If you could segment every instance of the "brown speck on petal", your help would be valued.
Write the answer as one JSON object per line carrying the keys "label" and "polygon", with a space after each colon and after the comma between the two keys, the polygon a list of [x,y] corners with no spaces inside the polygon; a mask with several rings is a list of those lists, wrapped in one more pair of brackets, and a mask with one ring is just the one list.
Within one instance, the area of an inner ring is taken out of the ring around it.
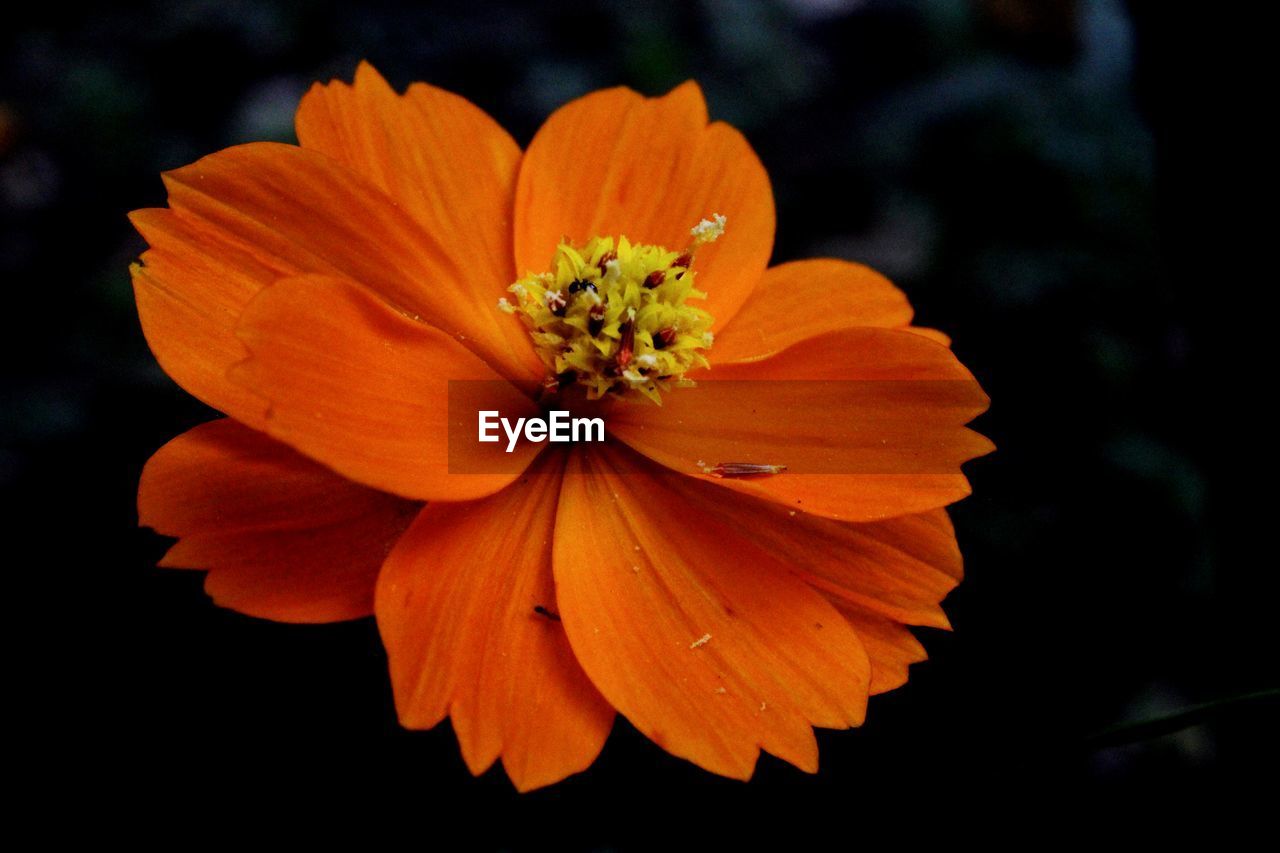
{"label": "brown speck on petal", "polygon": [[536,605],[532,610],[537,614],[543,616],[553,621],[558,622],[562,620],[559,614],[541,605]]}

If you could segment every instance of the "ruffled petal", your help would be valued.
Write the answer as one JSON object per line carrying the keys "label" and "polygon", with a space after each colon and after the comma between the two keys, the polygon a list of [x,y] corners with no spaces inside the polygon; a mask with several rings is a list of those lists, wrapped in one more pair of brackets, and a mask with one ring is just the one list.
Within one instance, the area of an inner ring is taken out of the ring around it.
{"label": "ruffled petal", "polygon": [[[693,388],[678,389],[665,396],[663,406],[617,405],[611,411],[608,431],[647,456],[679,472],[702,477],[724,487],[782,502],[793,509],[846,521],[872,521],[934,509],[961,499],[971,491],[959,465],[994,448],[988,440],[963,426],[987,407],[988,400],[975,380],[947,348],[914,333],[894,329],[850,328],[807,339],[767,359],[743,364],[713,366]],[[724,462],[787,466],[784,472],[756,477],[716,477],[702,473]]]}
{"label": "ruffled petal", "polygon": [[282,280],[261,292],[243,311],[239,333],[252,357],[232,371],[231,377],[270,403],[264,415],[266,432],[353,480],[401,496],[423,500],[468,500],[494,493],[516,479],[542,446],[526,442],[507,455],[501,445],[474,442],[477,410],[494,408],[509,417],[531,417],[538,413],[532,401],[447,334],[396,312],[359,285],[336,278],[304,276]]}
{"label": "ruffled petal", "polygon": [[555,537],[554,569],[560,612],[577,660],[606,699],[641,731],[665,749],[715,773],[742,779],[750,777],[761,748],[812,773],[818,765],[812,726],[844,728],[863,722],[870,675],[868,657],[851,626],[823,597],[788,570],[784,559],[737,535],[699,505],[687,503],[666,488],[675,476],[614,445],[578,450],[571,457],[561,494]]}
{"label": "ruffled petal", "polygon": [[[497,310],[495,299],[477,292],[467,284],[469,258],[458,258],[434,235],[430,234],[387,194],[336,161],[316,151],[275,143],[252,143],[223,150],[164,176],[171,212],[212,246],[229,246],[253,259],[274,278],[314,273],[346,278],[363,285],[403,312],[420,317],[463,343],[503,376],[533,379],[541,375],[527,345],[507,327],[510,319]],[[193,289],[179,276],[162,282],[176,299],[203,300],[205,289]],[[166,251],[183,254],[181,241],[169,243]]]}
{"label": "ruffled petal", "polygon": [[496,310],[496,303],[516,277],[512,249],[512,210],[521,151],[509,134],[488,115],[462,97],[422,83],[412,84],[404,95],[398,95],[369,63],[360,63],[352,86],[336,80],[327,85],[315,84],[301,102],[295,121],[301,147],[324,153],[384,192],[428,233],[454,261],[458,279],[447,284],[452,295],[478,307],[488,326],[498,326],[513,364],[523,359],[527,375],[537,377],[542,369],[526,330],[517,322]]}
{"label": "ruffled petal", "polygon": [[371,614],[375,581],[384,558],[421,505],[351,483],[274,440],[228,419],[198,426],[165,445],[146,464],[140,480],[138,502],[140,523],[179,540],[160,562],[161,566],[207,569],[206,590],[217,604],[254,616],[288,622],[327,622],[361,617]]}
{"label": "ruffled petal", "polygon": [[377,619],[388,652],[396,701],[402,723],[409,728],[429,728],[450,716],[468,766],[478,775],[500,757],[513,783],[522,791],[550,784],[590,766],[602,748],[615,714],[587,679],[573,656],[558,617],[551,563],[551,548],[564,454],[547,454],[517,483],[490,498],[470,503],[428,506],[388,558],[377,588]]}
{"label": "ruffled petal", "polygon": [[705,101],[696,83],[687,82],[661,98],[646,98],[626,88],[604,89],[569,103],[550,116],[531,143],[521,167],[515,207],[515,258],[520,273],[546,271],[561,240],[580,244],[594,236],[625,235],[634,243],[657,244],[679,252],[691,242],[690,227],[717,213],[727,217],[727,229],[717,242],[699,248],[695,263],[698,288],[709,294],[704,306],[723,327],[758,284],[771,254],[775,223],[773,199],[766,171],[741,133],[723,123],[708,124]]}

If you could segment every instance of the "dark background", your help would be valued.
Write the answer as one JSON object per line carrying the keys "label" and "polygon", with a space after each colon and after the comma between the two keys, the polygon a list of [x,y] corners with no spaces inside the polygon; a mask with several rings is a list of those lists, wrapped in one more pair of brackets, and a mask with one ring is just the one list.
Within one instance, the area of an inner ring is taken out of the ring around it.
{"label": "dark background", "polygon": [[[1221,705],[1181,732],[1107,747],[1091,734],[1277,684],[1269,484],[1269,320],[1261,305],[1275,266],[1254,264],[1275,218],[1254,154],[1269,143],[1256,121],[1275,108],[1250,90],[1268,53],[1244,44],[1257,26],[1231,6],[1105,0],[861,0],[373,4],[179,0],[82,8],[53,2],[7,13],[0,30],[0,380],[0,466],[11,643],[9,703],[22,718],[10,731],[28,797],[86,820],[213,829],[244,816],[322,832],[341,824],[416,827],[420,844],[623,847],[645,832],[728,840],[782,826],[857,847],[870,829],[909,839],[965,823],[996,832],[1017,816],[1046,815],[1054,832],[1132,823],[1236,825],[1250,816],[1250,794],[1275,795],[1276,701]],[[825,254],[865,261],[889,274],[917,305],[919,322],[945,330],[995,401],[978,425],[1000,449],[969,467],[976,495],[953,509],[969,577],[947,602],[956,632],[920,632],[931,655],[903,689],[875,699],[861,731],[820,733],[823,769],[812,778],[765,756],[749,786],[716,778],[667,755],[621,723],[592,770],[549,790],[519,798],[499,770],[473,781],[446,725],[426,734],[399,730],[373,621],[309,628],[263,623],[212,607],[196,574],[154,569],[166,542],[135,527],[134,490],[142,462],[167,439],[213,416],[160,373],[139,331],[126,266],[143,248],[124,213],[165,202],[158,174],[235,142],[292,138],[292,111],[311,80],[350,76],[364,57],[399,87],[421,78],[469,97],[526,143],[548,112],[579,93],[620,82],[655,95],[692,76],[705,87],[712,115],[741,127],[768,167],[779,206],[775,262]]]}

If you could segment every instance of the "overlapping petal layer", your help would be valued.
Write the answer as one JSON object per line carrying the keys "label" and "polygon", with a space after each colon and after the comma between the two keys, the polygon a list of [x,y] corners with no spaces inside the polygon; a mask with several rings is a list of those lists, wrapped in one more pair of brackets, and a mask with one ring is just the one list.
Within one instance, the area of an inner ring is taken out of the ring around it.
{"label": "overlapping petal layer", "polygon": [[951,521],[943,509],[871,523],[844,523],[788,510],[784,505],[742,494],[729,493],[694,478],[682,477],[667,480],[673,498],[697,509],[698,517],[709,516],[725,526],[735,537],[750,540],[771,553],[783,556],[790,570],[823,593],[854,626],[870,658],[872,667],[871,693],[881,692],[905,684],[908,665],[925,659],[924,649],[905,625],[950,628],[939,602],[962,580],[963,563]]}
{"label": "overlapping petal layer", "polygon": [[198,426],[168,443],[149,460],[142,474],[138,499],[140,523],[179,540],[160,562],[164,566],[210,570],[205,587],[216,603],[253,616],[291,622],[323,622],[363,617],[372,612],[375,579],[390,548],[421,506],[350,482],[282,444],[228,419]]}
{"label": "overlapping petal layer", "polygon": [[609,431],[647,456],[679,472],[698,476],[704,467],[733,461],[788,466],[787,472],[765,477],[712,479],[722,486],[782,502],[797,510],[848,521],[870,521],[926,511],[952,503],[970,493],[960,463],[991,451],[991,443],[963,425],[985,409],[988,400],[972,377],[946,347],[903,329],[849,328],[806,339],[766,359],[735,365],[715,365],[698,380],[698,386],[668,394],[662,407],[619,404],[610,412]]}
{"label": "overlapping petal layer", "polygon": [[926,660],[927,656],[923,646],[906,625],[867,609],[858,607],[840,598],[833,598],[833,603],[855,629],[868,655],[871,665],[870,694],[875,695],[900,687],[907,682],[909,665]]}
{"label": "overlapping petal layer", "polygon": [[515,212],[515,259],[519,273],[546,271],[559,242],[565,239],[579,245],[596,235],[625,235],[634,243],[657,244],[679,252],[690,243],[690,227],[715,213],[727,216],[728,228],[720,239],[697,250],[697,287],[709,295],[704,306],[722,327],[740,307],[758,283],[771,254],[775,223],[772,193],[763,165],[740,133],[722,122],[710,124],[700,87],[689,81],[661,98],[646,98],[624,87],[598,91],[563,106],[548,119],[532,141],[521,166]]}
{"label": "overlapping petal layer", "polygon": [[[275,143],[252,143],[226,149],[165,175],[170,215],[201,239],[195,253],[214,256],[233,267],[239,278],[225,291],[216,277],[196,270],[195,286],[190,273],[199,261],[181,238],[166,243],[179,265],[162,279],[143,279],[143,284],[162,284],[153,296],[190,302],[212,318],[233,314],[258,288],[277,278],[310,273],[338,276],[357,282],[404,312],[422,318],[463,343],[503,375],[528,378],[536,375],[531,349],[497,319],[491,294],[477,293],[470,283],[472,248],[434,236],[383,191],[328,156],[312,150]],[[134,219],[148,241],[160,227]],[[226,255],[203,247],[233,247]],[[154,346],[161,330],[147,332]],[[152,221],[164,215],[147,212]]]}
{"label": "overlapping petal layer", "polygon": [[279,276],[279,267],[264,253],[201,225],[199,221],[167,209],[134,210],[131,220],[150,247],[131,271],[140,321],[149,346],[166,373],[193,396],[248,425],[260,427],[264,401],[245,388],[227,381],[227,370],[248,355],[234,332],[241,310],[257,292]]}
{"label": "overlapping petal layer", "polygon": [[735,538],[749,540],[772,553],[783,555],[791,571],[832,598],[904,623],[941,628],[950,627],[939,603],[957,585],[962,574],[962,560],[947,512],[941,509],[870,523],[848,523],[788,510],[785,505],[745,494],[730,493],[692,477],[670,478],[665,484],[673,499],[698,508],[698,518],[709,517],[731,530]]}
{"label": "overlapping petal layer", "polygon": [[[369,63],[360,63],[352,86],[338,81],[314,85],[300,105],[295,121],[301,146],[324,153],[384,192],[435,240],[454,263],[450,281],[423,280],[423,284],[446,295],[451,304],[442,316],[438,304],[423,308],[423,318],[446,329],[454,329],[484,345],[478,351],[483,357],[491,346],[501,357],[492,362],[510,376],[538,379],[543,370],[524,328],[493,308],[517,276],[512,253],[512,214],[521,150],[507,132],[479,108],[459,96],[422,83],[412,84],[403,96],[396,93]],[[467,324],[454,314],[463,307],[469,311]]]}
{"label": "overlapping petal layer", "polygon": [[768,357],[804,340],[845,328],[865,326],[892,328],[908,328],[914,313],[905,295],[881,274],[863,265],[834,259],[814,259],[792,262],[769,268],[751,297],[730,323],[717,335],[712,356],[715,364],[753,361]]}
{"label": "overlapping petal layer", "polygon": [[614,707],[660,746],[711,771],[737,778],[749,778],[761,748],[811,772],[818,766],[812,726],[844,728],[863,721],[871,668],[857,634],[831,604],[788,569],[785,555],[774,554],[739,536],[703,508],[673,496],[666,484],[677,475],[662,471],[618,446],[574,452],[564,479],[556,524],[554,561],[557,597],[574,654],[593,682]]}
{"label": "overlapping petal layer", "polygon": [[388,650],[397,706],[403,725],[428,729],[450,715],[468,766],[479,775],[500,756],[507,773],[520,791],[543,786],[586,768],[600,751],[612,724],[613,711],[583,674],[554,615],[557,605],[551,563],[563,454],[546,454],[521,480],[493,497],[470,503],[428,505],[390,556],[378,584],[377,611],[379,627]]}
{"label": "overlapping petal layer", "polygon": [[[533,416],[538,411],[530,399],[500,377],[468,350],[439,330],[402,315],[358,285],[336,278],[305,276],[282,280],[261,292],[242,313],[239,334],[253,357],[235,368],[231,378],[270,402],[264,428],[273,436],[358,482],[402,496],[424,500],[467,500],[491,494],[512,482],[542,446],[526,442],[506,456],[498,445],[450,441],[450,423],[472,437],[478,409],[496,409],[513,418]],[[495,473],[457,473],[497,469]]]}

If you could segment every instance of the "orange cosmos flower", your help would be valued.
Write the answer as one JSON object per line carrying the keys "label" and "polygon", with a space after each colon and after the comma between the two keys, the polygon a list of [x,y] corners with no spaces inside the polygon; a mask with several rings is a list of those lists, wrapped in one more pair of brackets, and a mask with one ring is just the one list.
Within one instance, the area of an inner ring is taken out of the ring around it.
{"label": "orange cosmos flower", "polygon": [[[961,560],[944,506],[969,493],[959,465],[992,447],[964,426],[987,402],[942,335],[913,327],[907,299],[876,272],[841,260],[810,260],[770,268],[774,207],[766,171],[740,133],[708,118],[700,89],[691,81],[654,100],[620,87],[587,95],[554,113],[526,150],[467,100],[420,83],[398,96],[370,66],[361,64],[353,84],[315,85],[297,111],[298,146],[259,142],[227,149],[165,175],[169,206],[131,215],[150,247],[132,271],[142,328],[160,364],[186,390],[228,416],[173,439],[144,468],[139,493],[140,522],[178,540],[161,564],[208,569],[207,590],[219,605],[281,621],[321,622],[375,615],[387,650],[398,715],[407,728],[429,728],[450,716],[468,766],[478,774],[500,759],[518,789],[538,788],[586,768],[600,751],[617,712],[668,751],[726,777],[749,778],[761,748],[811,773],[819,762],[813,727],[844,728],[863,722],[868,695],[901,685],[924,652],[906,625],[948,626],[939,602],[961,577]],[[549,403],[604,413],[610,440],[602,444],[523,444],[507,456],[500,445],[450,441],[449,425],[489,408],[511,418],[534,416]]]}

